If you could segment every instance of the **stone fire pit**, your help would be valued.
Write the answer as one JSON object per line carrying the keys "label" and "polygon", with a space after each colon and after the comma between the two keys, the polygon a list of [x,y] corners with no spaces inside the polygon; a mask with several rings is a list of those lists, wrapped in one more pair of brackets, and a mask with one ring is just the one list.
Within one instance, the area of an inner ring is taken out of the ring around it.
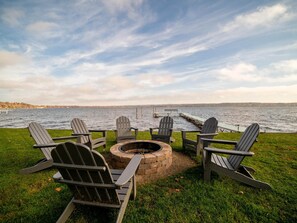
{"label": "stone fire pit", "polygon": [[137,174],[137,180],[142,183],[158,177],[158,176],[163,175],[166,169],[171,166],[172,162],[172,151],[171,146],[167,144],[162,142],[150,140],[132,140],[116,144],[110,148],[111,155],[111,164],[113,168],[124,169],[128,164],[132,158],[136,154],[141,154],[142,158]]}

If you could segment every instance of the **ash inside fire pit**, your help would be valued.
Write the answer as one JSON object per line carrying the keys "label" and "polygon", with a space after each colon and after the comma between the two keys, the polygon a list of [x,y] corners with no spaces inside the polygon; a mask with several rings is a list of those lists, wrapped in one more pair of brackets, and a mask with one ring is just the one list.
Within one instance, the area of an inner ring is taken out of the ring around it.
{"label": "ash inside fire pit", "polygon": [[151,153],[157,151],[161,149],[161,146],[155,143],[145,142],[133,142],[131,143],[122,145],[119,149],[122,151],[126,153],[138,154],[142,154]]}

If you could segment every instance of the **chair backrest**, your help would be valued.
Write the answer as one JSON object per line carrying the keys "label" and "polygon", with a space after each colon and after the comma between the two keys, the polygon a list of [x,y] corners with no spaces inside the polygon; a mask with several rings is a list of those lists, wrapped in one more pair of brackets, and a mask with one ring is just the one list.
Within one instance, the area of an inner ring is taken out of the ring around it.
{"label": "chair backrest", "polygon": [[167,116],[163,117],[160,121],[158,133],[160,135],[166,135],[170,136],[170,129],[174,128],[173,127],[173,120],[170,116]]}
{"label": "chair backrest", "polygon": [[[71,127],[73,131],[73,133],[77,134],[82,133],[87,133],[85,134],[89,133],[89,131],[84,121],[78,118],[74,118],[71,122]],[[84,136],[80,137],[80,142],[84,144],[90,141],[91,139],[91,135],[89,136]]]}
{"label": "chair backrest", "polygon": [[57,168],[64,179],[57,180],[61,183],[66,183],[71,191],[72,191],[74,198],[73,202],[78,203],[97,206],[113,207],[117,208],[120,206],[120,202],[110,170],[103,156],[95,151],[91,151],[87,146],[71,142],[67,142],[58,145],[56,148],[52,150],[51,154],[53,158],[53,166]]}
{"label": "chair backrest", "polygon": [[[31,122],[28,127],[30,134],[33,138],[35,141],[37,145],[51,144],[55,142],[53,140],[52,138],[49,134],[46,129],[39,124],[35,122]],[[51,154],[51,150],[55,147],[47,147],[45,148],[41,148],[41,150],[47,159],[48,160],[50,160],[52,158],[50,152]]]}
{"label": "chair backrest", "polygon": [[[258,124],[256,122],[248,127],[247,128],[242,135],[240,139],[236,145],[234,149],[235,150],[248,152],[256,141],[259,134],[260,128]],[[228,160],[235,170],[236,169],[240,166],[240,165],[242,161],[244,158],[244,156],[232,155],[230,156],[229,156]]]}
{"label": "chair backrest", "polygon": [[201,130],[201,133],[215,133],[217,130],[218,122],[216,118],[212,117],[210,118],[205,121]]}
{"label": "chair backrest", "polygon": [[128,118],[124,116],[121,116],[117,118],[116,121],[117,136],[128,136],[132,135],[130,122]]}

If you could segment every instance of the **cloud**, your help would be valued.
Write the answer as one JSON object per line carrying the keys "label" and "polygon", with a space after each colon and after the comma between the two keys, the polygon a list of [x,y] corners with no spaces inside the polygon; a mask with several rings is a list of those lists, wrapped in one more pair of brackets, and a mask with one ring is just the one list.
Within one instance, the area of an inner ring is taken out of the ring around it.
{"label": "cloud", "polygon": [[297,76],[297,59],[292,59],[290,60],[280,61],[280,62],[272,64],[272,68],[273,66],[277,71],[282,72],[288,73],[289,74],[293,74]]}
{"label": "cloud", "polygon": [[62,31],[58,30],[59,26],[58,24],[51,22],[42,21],[38,21],[27,26],[26,29],[31,35],[33,35],[37,37],[46,37],[48,38],[57,36]]}
{"label": "cloud", "polygon": [[249,88],[245,87],[241,87],[222,90],[217,90],[219,91],[214,92],[220,99],[221,102],[284,102],[282,103],[296,102],[297,96],[297,86],[296,84],[294,85],[287,85],[260,87]]}
{"label": "cloud", "polygon": [[24,16],[24,15],[23,11],[16,9],[10,8],[6,8],[8,9],[3,9],[1,15],[2,13],[1,18],[3,22],[12,27],[14,27],[20,24],[21,20]]}
{"label": "cloud", "polygon": [[226,68],[219,69],[216,71],[219,79],[231,81],[250,81],[252,82],[257,81],[261,78],[257,77],[257,67],[252,64],[242,62],[237,64],[225,67]]}
{"label": "cloud", "polygon": [[11,66],[20,64],[25,63],[28,59],[23,55],[15,52],[11,52],[2,50],[0,50],[0,68],[3,68],[7,66]]}
{"label": "cloud", "polygon": [[230,82],[257,82],[261,81],[263,83],[291,83],[297,80],[297,59],[292,59],[290,60],[284,60],[269,64],[260,68],[253,64],[245,62],[236,63],[236,64],[229,65],[225,67],[211,71],[209,72],[214,74],[217,78],[223,80],[227,80]]}
{"label": "cloud", "polygon": [[240,30],[252,29],[260,27],[271,26],[276,24],[277,23],[287,20],[290,16],[290,15],[286,6],[282,4],[275,4],[277,5],[261,7],[259,8],[254,12],[236,16],[234,20],[233,21],[228,23],[222,27],[222,31],[224,32],[228,32],[237,30],[242,29]]}
{"label": "cloud", "polygon": [[102,1],[102,2],[107,9],[111,14],[117,14],[121,12],[125,12],[131,18],[139,17],[138,16],[137,9],[142,5],[143,1],[144,0],[109,0],[107,1]]}
{"label": "cloud", "polygon": [[138,82],[137,80],[138,86],[139,84],[141,88],[146,87],[159,87],[163,85],[165,85],[172,84],[175,80],[175,78],[171,75],[167,73],[163,73],[157,70],[155,74],[142,74],[137,76]]}

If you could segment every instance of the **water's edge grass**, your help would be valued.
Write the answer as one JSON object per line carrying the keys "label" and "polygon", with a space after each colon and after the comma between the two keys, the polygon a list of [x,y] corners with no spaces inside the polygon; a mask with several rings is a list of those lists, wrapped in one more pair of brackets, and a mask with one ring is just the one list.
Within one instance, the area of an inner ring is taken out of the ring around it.
{"label": "water's edge grass", "polygon": [[[174,176],[149,184],[139,187],[136,200],[129,202],[123,222],[297,222],[297,134],[271,133],[261,134],[252,150],[256,156],[244,159],[244,163],[256,169],[255,178],[270,183],[273,187],[272,191],[255,189],[239,183],[226,177],[221,177],[213,173],[210,185],[203,182],[203,170],[198,156],[196,167]],[[31,166],[43,156],[39,150],[31,148],[34,142],[26,129],[12,129],[0,128],[0,222],[55,222],[63,211],[72,196],[66,186],[53,182],[52,177],[56,170],[52,169],[29,175],[22,175],[18,173],[20,169]],[[97,208],[81,207],[70,217],[69,222],[109,222],[114,220],[115,212]],[[234,133],[220,133],[216,138],[235,140],[239,138],[240,134]],[[182,151],[180,133],[174,132],[175,143],[171,146],[177,151]],[[52,137],[70,135],[72,131],[66,130],[49,130]],[[114,132],[108,131],[106,153],[115,142]],[[139,132],[139,139],[149,139],[149,132]],[[100,147],[99,152],[105,152]],[[62,189],[57,192],[57,188]]]}

